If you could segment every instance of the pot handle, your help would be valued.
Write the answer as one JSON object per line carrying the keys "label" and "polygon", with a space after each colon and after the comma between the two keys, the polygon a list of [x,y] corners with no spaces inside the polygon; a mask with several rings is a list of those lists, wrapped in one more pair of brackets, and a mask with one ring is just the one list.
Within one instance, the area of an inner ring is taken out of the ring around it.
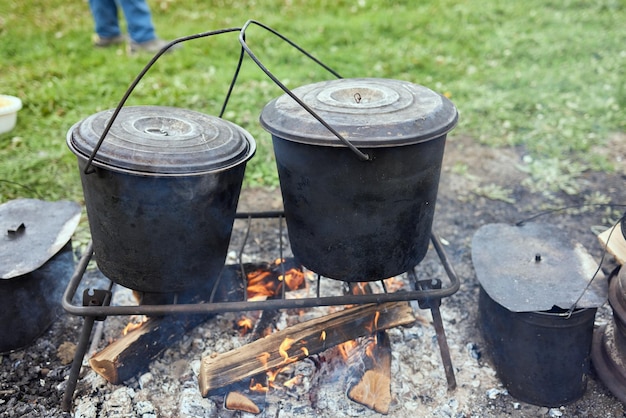
{"label": "pot handle", "polygon": [[[84,171],[85,174],[90,174],[96,171],[91,166],[94,159],[112,125],[126,102],[135,88],[143,77],[159,58],[169,50],[173,46],[180,43],[200,38],[227,33],[241,31],[241,28],[228,28],[205,32],[178,38],[170,42],[154,55],[151,60],[147,63],[128,88],[118,104],[93,150],[88,159]],[[242,49],[234,76],[228,91],[227,96],[220,114],[220,118],[223,115],[228,98],[232,92],[235,82],[243,60],[243,49]]]}
{"label": "pot handle", "polygon": [[371,161],[372,157],[360,150],[331,126],[327,122],[300,99],[268,70],[250,49],[245,40],[245,30],[252,24],[256,25],[270,32],[289,44],[293,47],[338,78],[342,78],[340,75],[299,46],[275,30],[266,25],[254,20],[248,20],[241,29],[239,36],[239,40],[243,49],[262,71],[279,87],[294,100],[305,110],[316,119],[342,142],[352,151],[356,154],[359,159],[363,161]]}

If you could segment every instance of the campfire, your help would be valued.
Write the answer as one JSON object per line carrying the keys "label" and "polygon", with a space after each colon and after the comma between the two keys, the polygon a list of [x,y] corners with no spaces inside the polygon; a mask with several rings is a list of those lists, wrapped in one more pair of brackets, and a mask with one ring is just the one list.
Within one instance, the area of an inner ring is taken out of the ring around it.
{"label": "campfire", "polygon": [[[275,322],[279,310],[252,311],[233,322],[233,326],[248,343],[228,352],[203,357],[199,378],[199,389],[204,397],[222,397],[226,409],[258,413],[263,410],[264,394],[271,390],[289,391],[301,381],[303,376],[291,373],[290,364],[307,359],[321,367],[332,356],[340,357],[346,367],[347,394],[350,399],[381,413],[388,412],[391,396],[391,346],[384,330],[392,327],[409,325],[415,322],[416,318],[408,302],[387,302],[389,303],[326,308],[327,313],[313,319],[296,323],[280,330],[276,329]],[[188,330],[200,321],[180,320],[174,317],[157,317],[135,316],[123,330],[119,338],[92,356],[89,362],[93,370],[112,383],[119,384],[140,373],[148,364],[138,359],[153,359],[181,335],[180,329]],[[303,298],[311,291],[314,275],[295,263],[294,259],[278,259],[271,263],[247,264],[243,266],[248,300],[253,301],[279,298],[285,293],[287,298]],[[345,290],[352,294],[372,294],[372,286],[368,283],[351,283]],[[391,288],[403,287],[403,280],[394,278],[386,281]],[[301,311],[294,308],[295,322]]]}

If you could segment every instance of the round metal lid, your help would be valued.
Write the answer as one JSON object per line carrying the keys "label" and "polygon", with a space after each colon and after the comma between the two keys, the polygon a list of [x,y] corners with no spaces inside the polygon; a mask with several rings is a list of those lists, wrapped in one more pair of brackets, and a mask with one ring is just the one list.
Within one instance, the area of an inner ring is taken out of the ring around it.
{"label": "round metal lid", "polygon": [[545,223],[527,223],[521,226],[497,223],[485,225],[478,229],[472,239],[471,255],[477,278],[483,288],[494,301],[513,312],[527,312],[548,311],[554,306],[564,309],[568,309],[575,304],[579,308],[595,308],[603,305],[607,298],[608,288],[601,271],[587,288],[589,282],[596,272],[597,263],[582,245],[569,236],[567,232],[554,225]]}
{"label": "round metal lid", "polygon": [[[414,144],[436,138],[452,130],[457,123],[458,113],[454,105],[445,97],[425,87],[408,82],[390,79],[358,78],[356,79],[343,79],[321,82],[296,88],[292,92],[296,96],[346,139],[356,146],[379,147]],[[267,104],[263,110],[260,119],[262,126],[274,136],[301,143],[331,146],[345,146],[340,140],[291,97],[285,94]]]}
{"label": "round metal lid", "polygon": [[0,279],[8,279],[24,275],[41,267],[65,246],[71,238],[78,225],[80,219],[81,209],[79,203],[68,201],[59,201],[51,202],[34,199],[15,199],[0,205]]}
{"label": "round metal lid", "polygon": [[[251,135],[241,127],[220,118],[185,109],[159,106],[133,106],[122,108],[96,155],[93,164],[103,167],[146,174],[184,174],[209,172],[224,169],[246,161],[255,153],[256,144]],[[72,127],[68,133],[67,142],[71,150],[88,158],[92,153],[114,111],[110,109],[90,116]]]}

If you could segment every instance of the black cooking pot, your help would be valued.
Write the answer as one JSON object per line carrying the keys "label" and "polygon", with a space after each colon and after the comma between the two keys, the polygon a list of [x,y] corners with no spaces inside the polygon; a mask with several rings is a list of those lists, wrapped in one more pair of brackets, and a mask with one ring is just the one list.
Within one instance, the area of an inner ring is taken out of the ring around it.
{"label": "black cooking pot", "polygon": [[16,199],[0,205],[0,307],[0,353],[22,348],[30,344],[49,327],[61,312],[61,297],[75,266],[72,250],[71,237],[79,222],[81,209],[77,203],[66,201],[50,202],[33,199]]}
{"label": "black cooking pot", "polygon": [[123,286],[146,292],[173,292],[199,285],[209,285],[217,276],[224,265],[246,164],[255,152],[255,142],[249,133],[235,125],[219,118],[184,109],[154,106],[123,107],[91,165],[95,171],[90,174],[85,174],[89,158],[113,112],[109,110],[95,114],[73,126],[67,135],[67,143],[78,159],[96,261],[103,274]]}
{"label": "black cooking pot", "polygon": [[332,132],[287,94],[272,101],[264,109],[260,118],[261,123],[272,135],[290,241],[293,252],[307,268],[325,276],[346,281],[367,281],[383,279],[405,272],[420,262],[427,251],[434,212],[446,135],[457,123],[457,110],[448,99],[424,87],[403,81],[383,79],[339,79],[305,86],[293,90],[293,94],[369,159],[364,161]]}
{"label": "black cooking pot", "polygon": [[488,346],[491,357],[499,377],[512,396],[523,401],[540,406],[555,407],[570,403],[580,398],[585,393],[590,367],[590,357],[596,308],[575,309],[571,313],[567,310],[555,307],[549,311],[533,312],[512,312],[496,302],[481,287],[479,298],[479,314],[482,332]]}

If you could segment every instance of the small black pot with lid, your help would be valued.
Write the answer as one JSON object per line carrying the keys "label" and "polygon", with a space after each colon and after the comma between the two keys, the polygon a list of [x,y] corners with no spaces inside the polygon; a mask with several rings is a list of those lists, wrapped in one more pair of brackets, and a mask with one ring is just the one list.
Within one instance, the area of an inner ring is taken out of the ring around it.
{"label": "small black pot with lid", "polygon": [[49,202],[36,199],[17,199],[0,204],[0,318],[0,353],[22,348],[30,344],[49,327],[61,311],[61,296],[75,268],[71,238],[80,220],[81,208],[77,203],[68,201]]}

